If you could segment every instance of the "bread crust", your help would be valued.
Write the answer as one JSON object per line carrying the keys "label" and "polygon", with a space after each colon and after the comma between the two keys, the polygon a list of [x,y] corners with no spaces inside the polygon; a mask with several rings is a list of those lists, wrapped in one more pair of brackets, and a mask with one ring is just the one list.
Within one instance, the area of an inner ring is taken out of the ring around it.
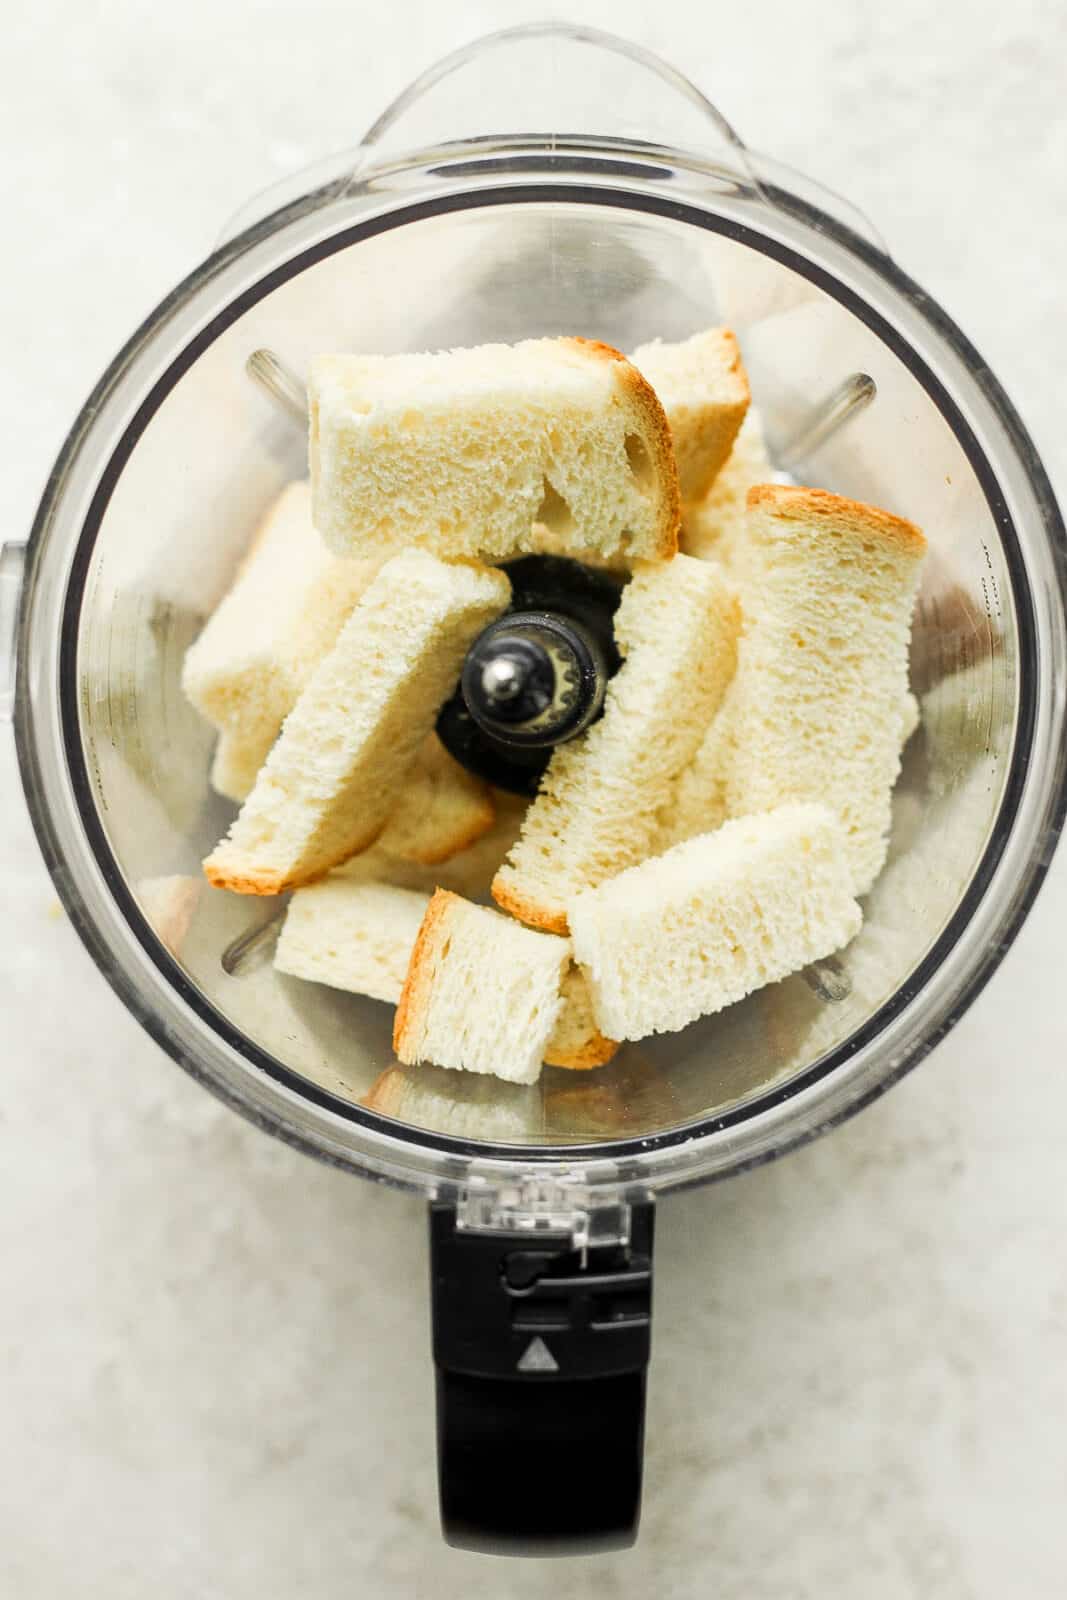
{"label": "bread crust", "polygon": [[714,470],[693,503],[699,504],[709,493],[719,473],[726,463],[751,404],[751,392],[747,372],[742,360],[740,348],[736,336],[731,329],[723,328],[721,332],[724,345],[730,350],[730,360],[727,369],[729,376],[737,386],[737,394],[732,403],[732,408],[728,418],[724,417],[718,440]]}
{"label": "bread crust", "polygon": [[284,892],[293,885],[287,883],[281,875],[258,875],[253,877],[240,873],[233,873],[213,864],[209,858],[204,864],[203,869],[208,882],[214,887],[240,894],[255,896],[273,896]]}
{"label": "bread crust", "polygon": [[375,1081],[361,1102],[364,1107],[383,1115],[395,1117],[401,1100],[406,1082],[402,1068],[394,1065],[384,1070]]}
{"label": "bread crust", "polygon": [[498,873],[494,878],[490,888],[491,896],[499,906],[522,922],[537,929],[566,936],[570,931],[565,908],[557,911],[548,908],[514,890]]}
{"label": "bread crust", "polygon": [[[731,328],[720,326],[705,329],[675,345],[656,340],[636,348],[628,357],[655,389],[667,416],[678,471],[683,520],[687,511],[702,503],[728,459],[751,402],[750,388],[737,339]],[[670,371],[671,361],[682,351],[692,360],[708,359],[714,365],[717,391],[711,403],[686,392],[689,380],[696,377],[699,366],[685,376]],[[661,354],[667,359],[666,369],[658,366]],[[695,345],[702,346],[698,357],[692,352]],[[680,415],[675,413],[676,404],[680,405]]]}
{"label": "bread crust", "polygon": [[264,873],[251,874],[229,869],[215,861],[214,856],[209,856],[203,863],[204,875],[212,886],[236,893],[255,896],[274,896],[321,881],[336,867],[363,853],[373,845],[384,828],[384,824],[342,859],[312,872],[302,873]]}
{"label": "bread crust", "polygon": [[926,550],[926,538],[917,526],[880,508],[812,487],[772,484],[756,484],[747,493],[748,510],[766,510],[784,521],[839,523],[841,530],[861,537],[873,535],[897,546],[901,551],[918,557]]}
{"label": "bread crust", "polygon": [[463,898],[450,891],[438,888],[431,897],[413,947],[405,980],[395,1014],[393,1032],[393,1048],[400,1060],[406,1064],[404,1052],[408,1045],[408,1035],[414,1032],[416,1016],[421,1009],[425,1009],[430,982],[430,956],[438,934],[438,926],[448,917],[453,903]]}
{"label": "bread crust", "polygon": [[668,561],[677,553],[681,520],[681,499],[677,467],[668,420],[655,390],[639,370],[622,352],[603,342],[574,336],[569,343],[580,348],[583,354],[621,364],[619,377],[630,404],[645,426],[647,438],[642,441],[650,445],[654,468],[661,488],[662,501],[658,543],[655,558]]}
{"label": "bread crust", "polygon": [[[743,363],[739,344],[736,336],[732,329],[725,327],[720,330],[723,342],[731,350],[731,358],[727,370],[732,378],[740,381],[746,411],[751,402],[751,391],[746,368]],[[737,397],[740,401],[741,394]]]}

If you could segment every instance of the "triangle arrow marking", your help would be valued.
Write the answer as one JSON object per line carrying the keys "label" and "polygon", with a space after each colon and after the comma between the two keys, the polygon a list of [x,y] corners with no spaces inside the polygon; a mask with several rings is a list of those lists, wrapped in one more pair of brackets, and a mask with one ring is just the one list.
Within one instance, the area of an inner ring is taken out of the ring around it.
{"label": "triangle arrow marking", "polygon": [[517,1364],[517,1370],[521,1372],[559,1372],[559,1366],[543,1339],[536,1335],[527,1346]]}

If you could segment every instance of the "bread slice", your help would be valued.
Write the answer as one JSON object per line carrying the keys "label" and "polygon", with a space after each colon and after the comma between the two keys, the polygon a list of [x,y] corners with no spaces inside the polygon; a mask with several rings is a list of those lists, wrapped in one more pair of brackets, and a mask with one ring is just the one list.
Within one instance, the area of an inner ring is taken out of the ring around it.
{"label": "bread slice", "polygon": [[736,581],[743,581],[747,573],[748,547],[746,533],[747,497],[750,487],[772,479],[772,465],[767,452],[760,416],[754,406],[750,406],[734,442],[729,456],[704,497],[685,506],[680,546],[686,553],[700,559],[719,561]]}
{"label": "bread slice", "polygon": [[230,799],[245,799],[285,719],[319,662],[333,646],[341,628],[381,563],[342,561],[330,553],[312,525],[310,484],[298,481],[286,487],[265,516],[233,584],[185,656],[181,683],[189,700],[226,736],[213,768],[212,784]]}
{"label": "bread slice", "polygon": [[377,842],[388,855],[424,865],[436,865],[462,852],[491,829],[496,815],[488,786],[465,769],[447,752],[435,733],[426,739],[398,792],[387,824]]}
{"label": "bread slice", "polygon": [[631,359],[655,390],[666,415],[673,444],[683,504],[700,500],[706,495],[729,456],[749,405],[749,388],[736,337],[728,328],[719,327],[704,330],[679,343],[664,343],[657,339],[634,350]]}
{"label": "bread slice", "polygon": [[608,686],[603,717],[581,737],[555,750],[515,848],[493,882],[493,896],[500,905],[529,924],[559,933],[567,932],[566,901],[581,889],[594,886],[648,855],[657,827],[657,813],[700,742],[734,669],[740,612],[735,592],[714,565],[679,557],[667,566],[644,566],[626,587],[614,624],[624,664]]}
{"label": "bread slice", "polygon": [[415,754],[432,729],[437,710],[455,685],[466,650],[480,631],[506,607],[511,589],[504,573],[470,564],[449,565],[422,551],[406,551],[384,565],[345,624],[332,651],[321,661],[289,717],[231,831],[204,863],[209,882],[240,893],[275,894],[311,881],[372,842],[383,829]]}
{"label": "bread slice", "polygon": [[563,1007],[545,1050],[544,1060],[548,1065],[571,1070],[587,1070],[607,1064],[618,1051],[618,1042],[604,1037],[597,1025],[585,976],[579,967],[571,965],[565,974],[562,984]]}
{"label": "bread slice", "polygon": [[667,560],[677,549],[679,506],[677,475],[666,418],[651,385],[619,352],[601,343],[561,337],[419,355],[319,357],[312,365],[309,386],[311,467],[315,524],[337,554],[368,557],[391,548],[415,544],[449,557],[507,558],[533,549],[532,528],[538,519],[561,538],[569,553]]}
{"label": "bread slice", "polygon": [[284,974],[395,1004],[400,996],[413,947],[428,903],[428,895],[379,883],[354,883],[333,873],[321,882],[297,891],[291,898],[275,951],[274,966]]}
{"label": "bread slice", "polygon": [[393,1042],[397,1056],[405,1065],[428,1061],[443,1067],[493,1074],[511,1082],[530,1083],[539,1077],[545,1052],[563,1006],[561,983],[571,957],[568,941],[525,928],[489,908],[475,906],[448,891],[438,890],[432,897],[418,935],[395,1018]]}
{"label": "bread slice", "polygon": [[853,896],[841,827],[827,806],[787,805],[763,815],[733,820],[714,833],[701,835],[574,897],[568,906],[575,956],[585,971],[599,1028],[619,1039],[639,1039],[656,1032],[675,1031],[844,946],[860,928],[862,917]]}
{"label": "bread slice", "polygon": [[746,621],[729,708],[729,741],[725,781],[726,810],[732,818],[766,810],[790,801],[816,800],[829,806],[841,820],[855,893],[866,893],[884,862],[890,822],[890,795],[899,770],[906,701],[911,617],[926,542],[918,528],[881,510],[811,488],[763,485],[749,491],[748,534],[756,569],[746,588]]}

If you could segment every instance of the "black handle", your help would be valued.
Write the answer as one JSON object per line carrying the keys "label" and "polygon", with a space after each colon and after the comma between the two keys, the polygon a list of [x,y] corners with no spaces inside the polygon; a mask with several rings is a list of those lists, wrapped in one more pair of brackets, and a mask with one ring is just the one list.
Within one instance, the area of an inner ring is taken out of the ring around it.
{"label": "black handle", "polygon": [[636,1538],[640,1505],[646,1373],[650,1347],[652,1204],[631,1206],[629,1243],[574,1249],[570,1235],[472,1231],[458,1228],[454,1207],[435,1203],[430,1213],[434,1359],[437,1365],[438,1457],[442,1526],[448,1544],[485,1553],[524,1555],[579,1554],[629,1547]]}

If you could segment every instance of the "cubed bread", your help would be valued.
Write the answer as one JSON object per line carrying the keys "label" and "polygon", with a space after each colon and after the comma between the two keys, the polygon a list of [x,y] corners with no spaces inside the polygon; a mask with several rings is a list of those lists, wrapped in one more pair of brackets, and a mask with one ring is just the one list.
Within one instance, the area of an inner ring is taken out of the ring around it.
{"label": "cubed bread", "polygon": [[757,571],[746,591],[750,613],[739,653],[738,671],[730,708],[732,735],[726,771],[726,799],[729,816],[742,816],[793,801],[815,800],[832,808],[842,823],[855,893],[866,893],[883,865],[888,841],[891,793],[899,771],[905,721],[911,619],[926,542],[918,527],[878,509],[816,489],[764,484],[749,491],[748,535]]}
{"label": "cubed bread", "polygon": [[356,883],[333,873],[319,883],[299,890],[291,898],[275,951],[274,964],[284,974],[395,1004],[400,996],[413,947],[428,904],[428,895],[382,883]]}
{"label": "cubed bread", "polygon": [[381,560],[343,561],[330,553],[312,524],[310,484],[296,481],[285,489],[264,517],[231,587],[186,655],[181,682],[188,698],[222,734],[212,773],[212,784],[229,799],[245,799],[288,714],[320,661],[332,649],[342,626],[379,568]]}
{"label": "cubed bread", "polygon": [[489,908],[474,905],[449,892],[439,889],[431,900],[418,935],[395,1018],[393,1044],[399,1060],[408,1065],[426,1061],[447,1068],[494,1074],[511,1082],[530,1083],[539,1077],[545,1053],[563,1006],[561,984],[570,961],[569,941],[531,930]]}
{"label": "cubed bread", "polygon": [[[285,974],[394,1004],[400,999],[415,942],[431,897],[429,892],[400,888],[386,882],[356,881],[340,870],[292,895],[277,944],[274,965]],[[546,1047],[545,1061],[558,1067],[582,1069],[603,1065],[613,1057],[618,1046],[598,1033],[584,976],[572,966],[563,978],[561,1011]]]}
{"label": "cubed bread", "polygon": [[647,380],[617,350],[593,341],[562,337],[420,355],[327,355],[312,363],[309,388],[314,523],[335,553],[364,558],[410,544],[450,557],[509,558],[534,549],[534,522],[545,524],[569,554],[665,560],[676,552],[679,515],[677,472],[664,410]]}
{"label": "cubed bread", "polygon": [[603,716],[579,738],[555,750],[517,842],[493,882],[493,896],[500,905],[531,925],[565,934],[567,900],[580,889],[592,887],[648,855],[658,827],[658,812],[700,743],[734,669],[740,616],[736,594],[716,566],[680,556],[667,566],[644,566],[626,588],[615,620],[616,637],[625,662],[607,688]]}
{"label": "cubed bread", "polygon": [[472,564],[448,564],[423,551],[406,551],[384,564],[343,627],[332,651],[320,662],[294,708],[229,833],[204,863],[209,882],[241,893],[275,894],[313,880],[371,843],[381,833],[416,753],[432,730],[439,707],[455,686],[468,645],[507,605],[511,589],[504,573]]}
{"label": "cubed bread", "polygon": [[841,819],[856,894],[866,893],[883,864],[888,841],[891,793],[899,771],[901,749],[914,714],[907,687],[911,613],[926,543],[913,525],[883,511],[815,489],[762,484],[749,491],[747,538],[750,573],[743,586],[746,614],[735,676],[703,743],[662,813],[658,848],[717,826],[726,817],[742,817],[795,800],[827,804]]}
{"label": "cubed bread", "polygon": [[747,994],[841,948],[857,933],[863,919],[853,895],[841,826],[827,806],[789,805],[764,814],[732,820],[715,832],[701,835],[574,897],[567,906],[575,957],[585,971],[598,1027],[613,1038],[635,1040],[656,1032],[673,1031],[744,998]]}
{"label": "cubed bread", "polygon": [[728,328],[718,327],[704,330],[681,342],[665,343],[657,339],[634,350],[631,359],[654,388],[668,420],[677,466],[682,504],[700,501],[707,493],[729,457],[749,405],[749,387],[736,338]]}

